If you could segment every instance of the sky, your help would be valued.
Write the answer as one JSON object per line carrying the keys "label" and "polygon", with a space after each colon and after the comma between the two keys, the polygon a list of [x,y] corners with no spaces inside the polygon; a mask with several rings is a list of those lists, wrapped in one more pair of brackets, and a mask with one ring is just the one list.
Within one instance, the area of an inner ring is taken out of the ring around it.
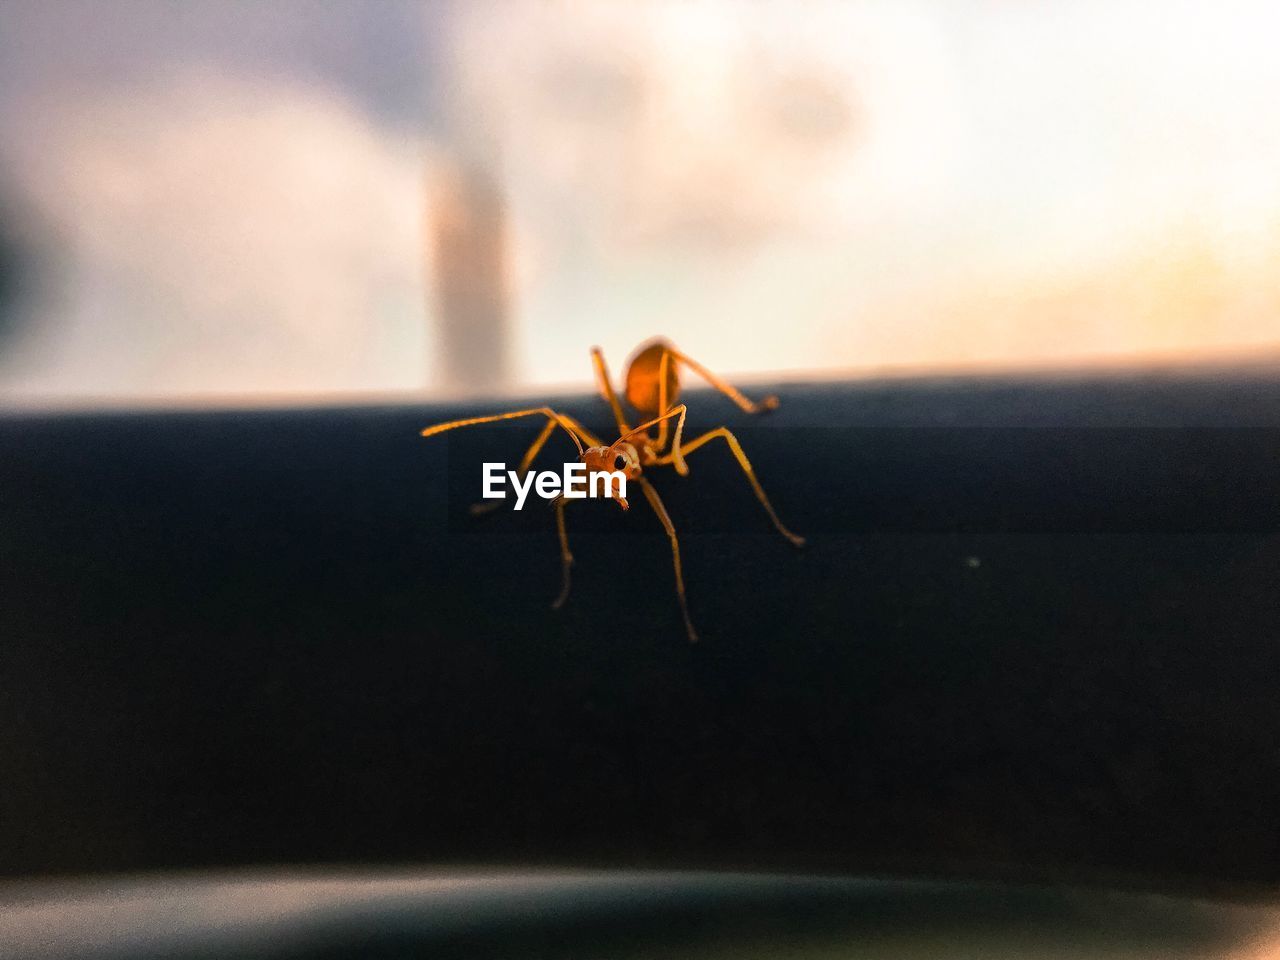
{"label": "sky", "polygon": [[[0,14],[0,275],[11,279],[0,336],[0,402],[381,393],[458,394],[589,384],[588,347],[600,343],[615,362],[647,337],[664,333],[712,367],[757,380],[779,370],[825,376],[856,370],[1073,365],[1138,358],[1271,355],[1280,339],[1280,60],[1269,50],[1280,20],[1270,4],[1075,0],[1071,3],[815,0],[802,9],[776,0],[654,0],[633,4],[482,0],[473,4],[283,0],[269,4],[219,0],[5,0]],[[450,328],[470,335],[472,358],[493,347],[493,370],[463,367]],[[468,256],[440,256],[461,222],[471,226]],[[484,296],[442,297],[460,285],[492,287]]]}

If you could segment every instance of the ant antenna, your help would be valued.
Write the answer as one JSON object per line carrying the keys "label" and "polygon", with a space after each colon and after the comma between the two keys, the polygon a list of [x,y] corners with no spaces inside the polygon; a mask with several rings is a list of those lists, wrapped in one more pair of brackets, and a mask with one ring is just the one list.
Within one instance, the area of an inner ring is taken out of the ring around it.
{"label": "ant antenna", "polygon": [[560,426],[571,437],[581,459],[585,451],[576,432],[566,421],[562,415],[548,407],[536,408],[495,415],[462,419],[436,425],[421,431],[421,436],[428,437],[450,430],[462,427],[523,417],[538,414],[545,415]]}

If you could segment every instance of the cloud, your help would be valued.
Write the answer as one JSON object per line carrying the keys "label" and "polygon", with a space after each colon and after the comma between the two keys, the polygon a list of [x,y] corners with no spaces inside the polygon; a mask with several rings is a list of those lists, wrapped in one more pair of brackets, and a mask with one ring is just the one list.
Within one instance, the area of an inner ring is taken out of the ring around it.
{"label": "cloud", "polygon": [[378,126],[348,102],[326,90],[188,71],[183,74],[44,104],[19,166],[19,185],[61,241],[57,259],[61,288],[39,307],[43,327],[20,364],[0,384],[8,392],[68,394],[148,394],[352,390],[420,386],[426,366],[422,231],[424,163],[422,143]]}

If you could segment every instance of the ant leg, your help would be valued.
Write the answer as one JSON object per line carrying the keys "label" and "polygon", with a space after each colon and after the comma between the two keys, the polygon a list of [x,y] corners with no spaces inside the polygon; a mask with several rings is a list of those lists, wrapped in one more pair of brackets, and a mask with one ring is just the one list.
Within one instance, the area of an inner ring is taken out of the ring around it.
{"label": "ant leg", "polygon": [[586,441],[587,445],[597,447],[606,446],[601,439],[583,426],[578,420],[567,414],[560,414],[560,418],[572,428],[582,439]]}
{"label": "ant leg", "polygon": [[555,497],[554,503],[556,514],[556,520],[561,552],[562,570],[562,588],[560,594],[552,603],[552,608],[557,610],[561,608],[567,599],[570,591],[571,583],[571,569],[573,562],[573,557],[569,547],[564,512],[567,501],[563,496]]}
{"label": "ant leg", "polygon": [[[530,470],[534,461],[554,430],[557,422],[549,420],[539,435],[526,452],[517,469],[518,478],[522,482]],[[579,423],[576,419],[566,414],[560,414],[559,418],[591,446],[603,446],[602,441]],[[473,503],[470,507],[470,513],[474,516],[485,515],[502,506],[504,500],[489,500]]]}
{"label": "ant leg", "polygon": [[[684,446],[680,452],[684,455],[688,455],[716,438],[724,438],[750,483],[757,498],[768,514],[777,530],[795,546],[804,546],[805,538],[791,532],[779,519],[757,478],[747,457],[735,435],[725,427],[720,427],[693,440]],[[660,462],[664,465],[672,460],[675,455],[674,451]]]}
{"label": "ant leg", "polygon": [[[547,423],[522,460],[519,472],[521,476],[525,474],[557,425],[571,437],[580,457],[584,453],[580,435],[590,437],[589,442],[598,443],[571,418],[557,412],[549,407],[540,407],[494,415],[460,419],[430,426],[421,431],[421,436],[428,437],[454,429],[541,414],[548,418]],[[499,504],[495,501],[492,505],[485,503],[473,504],[470,511],[474,515],[487,513]]]}
{"label": "ant leg", "polygon": [[[659,394],[659,414],[664,414],[668,412],[668,381],[672,359],[671,350],[663,348],[659,364],[658,390]],[[665,419],[660,421],[658,429],[657,446],[657,451],[661,452],[667,450],[669,430],[669,422]],[[677,470],[683,474],[685,471]],[[676,445],[680,442],[677,438]]]}
{"label": "ant leg", "polygon": [[463,427],[513,419],[540,414],[545,416],[565,430],[572,440],[580,456],[584,450],[579,436],[569,425],[568,418],[549,407],[539,407],[493,415],[460,419],[437,424],[422,430],[420,436],[429,437],[451,430]]}
{"label": "ant leg", "polygon": [[593,347],[591,351],[593,363],[600,391],[611,407],[618,427],[620,435],[628,433],[631,429],[626,420],[620,403],[612,385],[602,351],[599,347]]}
{"label": "ant leg", "polygon": [[[549,419],[538,436],[525,453],[517,469],[518,478],[522,481],[530,469],[535,459],[554,431],[557,425],[555,421]],[[470,504],[470,512],[474,517],[490,513],[497,509],[505,503],[505,498],[501,500],[486,500]],[[572,424],[568,417],[564,419]]]}
{"label": "ant leg", "polygon": [[684,364],[697,373],[718,390],[724,394],[746,413],[755,414],[765,411],[776,409],[778,405],[778,398],[773,395],[766,396],[758,402],[753,402],[726,381],[687,355],[669,346],[665,349],[674,359]]}
{"label": "ant leg", "polygon": [[677,592],[685,625],[690,642],[698,642],[698,636],[690,618],[684,586],[678,538],[673,524],[659,495],[649,482],[640,476],[637,480],[669,537],[672,550]]}
{"label": "ant leg", "polygon": [[657,424],[663,423],[672,418],[677,418],[672,448],[669,454],[660,457],[653,462],[659,465],[671,464],[682,477],[688,474],[688,468],[683,459],[681,443],[687,410],[686,404],[679,404],[659,417],[637,426],[619,438],[614,445],[621,443]]}

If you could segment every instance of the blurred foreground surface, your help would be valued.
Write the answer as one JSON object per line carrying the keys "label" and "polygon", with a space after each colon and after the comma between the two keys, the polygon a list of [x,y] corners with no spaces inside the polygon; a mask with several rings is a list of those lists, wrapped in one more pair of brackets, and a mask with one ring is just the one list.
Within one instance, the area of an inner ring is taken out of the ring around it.
{"label": "blurred foreground surface", "polygon": [[220,958],[311,958],[376,960],[414,956],[484,958],[670,957],[750,959],[783,956],[818,960],[871,957],[906,960],[1263,960],[1280,954],[1280,908],[1092,890],[858,879],[670,873],[428,874],[401,872],[315,873],[152,876],[0,886],[0,951],[20,958]]}

